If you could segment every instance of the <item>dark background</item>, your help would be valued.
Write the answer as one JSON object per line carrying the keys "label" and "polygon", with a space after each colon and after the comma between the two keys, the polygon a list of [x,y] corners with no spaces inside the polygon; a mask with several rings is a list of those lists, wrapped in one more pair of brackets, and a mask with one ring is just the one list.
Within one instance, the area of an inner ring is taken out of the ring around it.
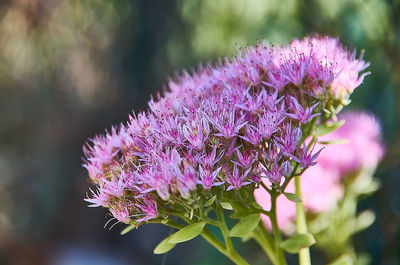
{"label": "dark background", "polygon": [[[378,192],[360,204],[360,208],[372,208],[377,214],[377,220],[371,227],[355,238],[356,249],[370,253],[373,257],[373,264],[396,264],[400,262],[399,233],[400,195],[400,136],[399,132],[400,96],[400,2],[393,0],[336,0],[272,0],[268,1],[254,0],[154,1],[114,0],[1,0],[0,5],[0,264],[24,265],[36,264],[64,265],[193,264],[231,264],[201,239],[178,246],[167,255],[159,256],[151,254],[154,247],[170,230],[157,225],[146,225],[124,236],[118,235],[124,226],[118,225],[109,231],[103,227],[108,218],[104,209],[89,209],[84,201],[88,187],[87,173],[81,166],[82,146],[86,139],[126,120],[129,112],[145,109],[150,96],[161,91],[168,77],[185,68],[190,69],[202,62],[215,62],[219,56],[232,56],[237,47],[255,43],[264,38],[274,43],[283,43],[315,32],[339,37],[343,43],[358,50],[365,49],[365,59],[371,62],[369,69],[372,73],[353,94],[351,108],[362,108],[374,113],[382,122],[387,154],[377,173],[382,185]],[[251,264],[265,264],[264,256],[256,246],[250,243],[241,252],[251,260]]]}

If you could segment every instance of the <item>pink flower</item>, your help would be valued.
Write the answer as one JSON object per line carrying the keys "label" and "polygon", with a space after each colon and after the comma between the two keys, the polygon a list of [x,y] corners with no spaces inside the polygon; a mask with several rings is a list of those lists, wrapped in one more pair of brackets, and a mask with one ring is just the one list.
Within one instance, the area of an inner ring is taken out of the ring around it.
{"label": "pink flower", "polygon": [[292,108],[294,111],[294,113],[287,113],[286,115],[294,119],[295,119],[299,120],[302,124],[306,124],[311,119],[320,115],[320,113],[313,114],[315,107],[320,103],[318,102],[313,105],[309,107],[304,108],[299,104],[297,99],[295,97],[291,96],[290,97],[290,103],[292,104]]}
{"label": "pink flower", "polygon": [[179,174],[178,179],[178,189],[183,198],[190,198],[190,191],[195,190],[197,182],[197,177],[195,169],[189,164],[186,164],[184,169],[184,173]]}
{"label": "pink flower", "polygon": [[130,221],[130,217],[128,207],[124,204],[120,202],[117,204],[115,204],[111,205],[110,210],[110,211],[116,219],[120,222],[128,224]]}
{"label": "pink flower", "polygon": [[85,199],[86,202],[93,203],[88,207],[108,207],[110,203],[111,197],[111,196],[100,189],[100,190],[96,192],[92,190],[90,190],[92,194],[92,197],[90,198]]}
{"label": "pink flower", "polygon": [[218,132],[214,136],[222,136],[227,139],[230,139],[238,134],[239,130],[248,123],[244,119],[244,115],[236,113],[234,108],[230,107],[226,108],[222,108],[218,110],[214,114],[210,121],[214,126]]}
{"label": "pink flower", "polygon": [[[302,136],[302,132],[300,128],[296,127],[292,129],[291,123],[286,123],[283,131],[280,137],[276,137],[274,142],[281,151],[284,156],[290,156],[290,154],[294,152]],[[304,147],[303,146],[303,150],[306,151]]]}
{"label": "pink flower", "polygon": [[156,202],[150,197],[145,197],[135,205],[143,212],[144,216],[136,220],[137,223],[140,223],[158,217],[158,213],[157,206]]}
{"label": "pink flower", "polygon": [[226,191],[228,191],[232,189],[240,189],[242,186],[247,185],[251,183],[250,181],[245,181],[246,176],[247,177],[251,170],[251,168],[246,170],[239,170],[239,169],[237,165],[234,165],[233,172],[228,172],[228,178],[227,176],[226,181],[229,185],[230,184]]}
{"label": "pink flower", "polygon": [[281,168],[278,165],[276,161],[274,161],[270,167],[268,169],[263,166],[262,165],[261,169],[267,178],[271,183],[275,183],[279,184],[281,181],[282,176],[283,178],[283,173]]}
{"label": "pink flower", "polygon": [[200,184],[204,187],[203,188],[207,190],[214,186],[218,186],[224,184],[224,182],[219,181],[216,181],[216,179],[222,167],[217,168],[215,171],[205,170],[203,169],[201,165],[199,166],[200,176],[200,180],[198,180],[198,184]]}
{"label": "pink flower", "polygon": [[339,129],[328,135],[324,136],[319,139],[321,141],[347,140],[347,143],[329,145],[321,156],[325,157],[329,157],[329,159],[320,159],[320,163],[326,168],[336,168],[340,171],[340,176],[344,176],[348,173],[363,168],[374,169],[382,158],[384,154],[385,150],[381,140],[381,131],[380,124],[373,115],[364,112],[356,111],[346,112],[339,116],[339,118],[345,120],[345,124]]}
{"label": "pink flower", "polygon": [[306,168],[317,164],[317,161],[315,161],[323,149],[322,147],[319,151],[315,152],[317,153],[312,154],[316,144],[314,144],[309,153],[308,153],[306,145],[303,142],[303,147],[300,151],[299,149],[296,155],[290,155],[295,161],[299,163],[301,168]]}
{"label": "pink flower", "polygon": [[248,142],[254,145],[258,145],[261,141],[262,139],[262,135],[259,131],[257,127],[248,124],[247,123],[245,136],[243,136],[239,135],[239,137]]}
{"label": "pink flower", "polygon": [[259,153],[253,150],[246,150],[244,147],[242,152],[237,149],[236,148],[236,153],[237,161],[233,161],[233,162],[235,165],[237,164],[241,166],[242,168],[247,169],[251,167],[255,162],[256,161]]}

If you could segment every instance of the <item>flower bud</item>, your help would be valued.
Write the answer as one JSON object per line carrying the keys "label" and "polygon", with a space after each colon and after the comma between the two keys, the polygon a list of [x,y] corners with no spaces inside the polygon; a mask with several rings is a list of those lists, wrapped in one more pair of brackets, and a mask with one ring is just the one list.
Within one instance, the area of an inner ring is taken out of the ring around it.
{"label": "flower bud", "polygon": [[286,161],[282,163],[281,167],[282,175],[286,177],[290,177],[292,172],[292,166],[289,160],[286,160]]}

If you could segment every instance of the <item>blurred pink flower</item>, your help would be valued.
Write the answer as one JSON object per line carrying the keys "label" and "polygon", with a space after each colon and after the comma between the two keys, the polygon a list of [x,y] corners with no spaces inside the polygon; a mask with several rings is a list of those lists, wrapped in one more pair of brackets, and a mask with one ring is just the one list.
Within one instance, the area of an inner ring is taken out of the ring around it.
{"label": "blurred pink flower", "polygon": [[326,150],[324,150],[319,159],[319,163],[325,168],[331,170],[338,169],[340,177],[343,177],[350,172],[361,168],[374,169],[382,158],[384,154],[384,147],[380,137],[381,131],[380,124],[373,115],[357,111],[346,112],[339,117],[345,121],[345,124],[341,128],[326,136],[320,138],[319,141],[328,141],[345,139],[349,141],[349,143],[341,144],[335,144],[327,146]]}
{"label": "blurred pink flower", "polygon": [[[343,189],[340,180],[345,177],[350,173],[362,169],[373,170],[384,155],[384,148],[380,135],[381,129],[379,124],[373,115],[363,112],[354,111],[342,113],[338,118],[345,120],[345,124],[337,130],[329,134],[318,139],[320,143],[335,140],[346,140],[346,143],[325,145],[317,144],[320,147],[325,146],[325,148],[318,157],[318,164],[306,170],[301,177],[301,188],[304,205],[307,211],[316,213],[325,211],[333,206],[342,195]],[[277,217],[278,223],[281,229],[285,229],[295,219],[296,213],[296,205],[284,196],[280,196],[277,201]],[[270,210],[270,196],[264,189],[260,188],[255,191],[254,195],[257,202],[266,210]],[[294,193],[294,184],[292,180],[287,187],[286,192]],[[263,221],[267,227],[272,227],[268,217],[262,216]],[[268,180],[264,178],[263,181],[267,184]]]}

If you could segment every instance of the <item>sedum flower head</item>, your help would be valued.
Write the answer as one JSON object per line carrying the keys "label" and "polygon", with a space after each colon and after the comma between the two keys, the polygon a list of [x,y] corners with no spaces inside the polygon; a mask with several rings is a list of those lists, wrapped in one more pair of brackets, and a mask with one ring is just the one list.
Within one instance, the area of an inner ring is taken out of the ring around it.
{"label": "sedum flower head", "polygon": [[282,180],[290,175],[296,162],[304,169],[315,164],[319,152],[309,151],[301,143],[305,126],[312,121],[317,122],[334,112],[322,112],[326,108],[338,107],[362,81],[365,74],[358,74],[369,65],[340,45],[336,38],[316,36],[294,41],[286,46],[273,47],[262,41],[255,47],[248,47],[239,51],[239,55],[231,60],[226,59],[214,67],[208,65],[191,74],[185,72],[175,80],[170,80],[164,96],[149,100],[149,111],[130,116],[128,122],[90,140],[84,148],[85,158],[84,165],[95,188],[87,200],[94,206],[106,207],[119,222],[138,224],[148,220],[159,221],[175,212],[197,209],[194,205],[222,192],[223,196],[242,196],[242,189],[250,195],[263,178],[270,187],[279,186]]}

